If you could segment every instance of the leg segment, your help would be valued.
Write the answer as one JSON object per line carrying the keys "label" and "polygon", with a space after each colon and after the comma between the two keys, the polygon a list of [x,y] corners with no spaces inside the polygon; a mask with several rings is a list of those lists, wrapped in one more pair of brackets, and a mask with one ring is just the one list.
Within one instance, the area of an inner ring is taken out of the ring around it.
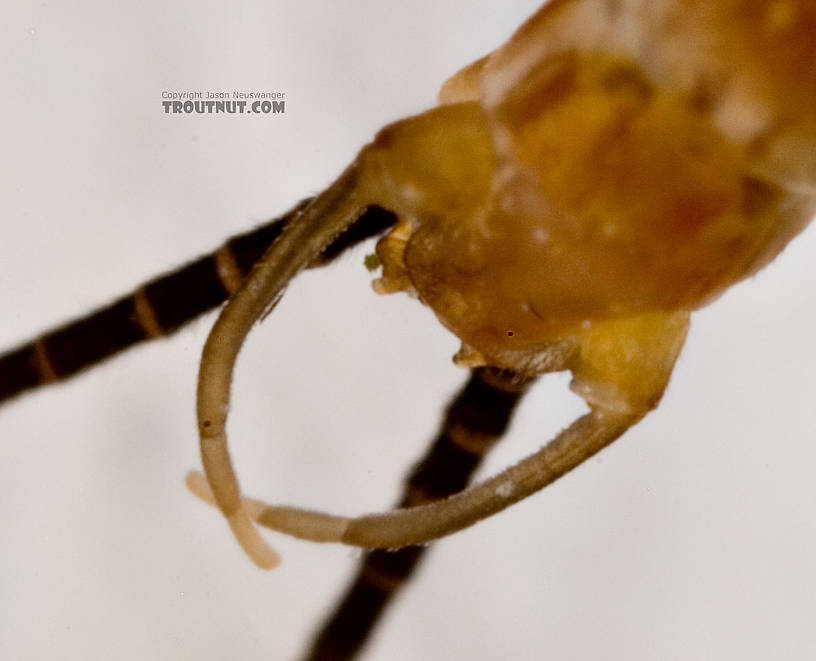
{"label": "leg segment", "polygon": [[[471,371],[470,379],[448,407],[441,429],[426,455],[413,469],[407,478],[399,508],[422,504],[447,497],[464,489],[485,455],[505,432],[515,408],[532,381],[511,373],[491,368],[479,368]],[[370,636],[381,614],[416,569],[426,549],[421,546],[410,546],[395,552],[376,550],[366,554],[353,581],[329,618],[317,634],[306,657],[305,661],[342,661],[354,658]]]}
{"label": "leg segment", "polygon": [[[49,332],[29,343],[0,356],[0,403],[27,390],[68,378],[140,342],[172,333],[199,315],[221,304],[235,291],[254,264],[280,234],[284,226],[307,204],[308,200],[301,203],[288,213],[252,231],[232,238],[211,255],[202,257],[175,271],[163,275],[143,285],[133,293],[87,316]],[[351,228],[336,238],[310,266],[320,266],[330,262],[346,249],[382,232],[395,222],[394,215],[378,207],[369,207]]]}
{"label": "leg segment", "polygon": [[[260,525],[298,538],[319,542],[337,542],[353,546],[393,550],[428,542],[456,532],[498,512],[544,488],[576,467],[614,441],[639,420],[640,416],[610,413],[596,410],[581,417],[537,452],[496,476],[445,499],[383,513],[350,518],[284,506],[272,506],[253,499],[244,500],[244,511]],[[216,504],[213,495],[208,491],[202,474],[193,472],[188,477],[188,485],[193,493],[211,504]]]}
{"label": "leg segment", "polygon": [[243,502],[227,446],[226,424],[229,408],[232,376],[238,353],[252,326],[275,306],[291,279],[317,257],[333,240],[354,223],[368,203],[364,182],[364,173],[355,161],[326,191],[319,195],[296,217],[255,266],[251,274],[222,310],[204,346],[199,373],[197,396],[197,412],[202,463],[216,502],[240,545],[257,566],[268,569],[278,565],[278,557],[260,536]]}
{"label": "leg segment", "polygon": [[568,365],[574,375],[573,387],[585,398],[591,410],[538,451],[500,474],[444,500],[384,513],[351,518],[287,507],[265,505],[258,501],[248,501],[248,513],[265,527],[308,540],[326,542],[333,541],[361,547],[392,549],[424,543],[467,527],[513,504],[550,484],[610,444],[658,404],[687,334],[689,314],[682,312],[660,313],[593,324],[579,339],[579,349]]}

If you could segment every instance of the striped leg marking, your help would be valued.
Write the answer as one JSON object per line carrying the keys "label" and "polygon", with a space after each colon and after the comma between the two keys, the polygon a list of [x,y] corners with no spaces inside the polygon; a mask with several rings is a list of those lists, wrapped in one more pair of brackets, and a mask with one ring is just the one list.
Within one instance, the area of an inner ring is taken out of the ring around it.
{"label": "striped leg marking", "polygon": [[44,339],[37,339],[31,346],[34,356],[36,366],[36,370],[39,376],[40,383],[46,384],[58,381],[59,377],[54,368],[49,358]]}
{"label": "striped leg marking", "polygon": [[152,339],[162,337],[165,333],[158,320],[156,314],[150,301],[145,287],[140,287],[134,294],[132,299],[134,308],[135,317],[144,334],[145,339]]}
{"label": "striped leg marking", "polygon": [[[469,381],[449,405],[440,431],[426,455],[412,470],[407,478],[399,506],[404,507],[421,504],[445,497],[464,489],[485,455],[506,431],[514,411],[532,381],[510,372],[491,368],[472,369]],[[426,547],[412,546],[393,552],[378,550],[367,552],[353,581],[330,616],[316,635],[305,661],[346,661],[354,658],[368,640],[385,608],[411,576],[424,554]]]}
{"label": "striped leg marking", "polygon": [[227,242],[213,254],[217,273],[222,286],[227,293],[231,295],[238,289],[243,281],[245,274],[238,265],[229,242]]}
{"label": "striped leg marking", "polygon": [[[281,233],[282,229],[306,204],[306,200],[280,218],[228,241],[212,255],[202,257],[177,270],[161,276],[140,287],[133,293],[87,316],[45,334],[34,341],[0,355],[0,403],[30,389],[63,380],[140,342],[168,335],[201,314],[223,303],[239,286],[254,264]],[[350,229],[329,245],[315,266],[326,265],[345,250],[364,240],[382,232],[395,222],[394,215],[378,207],[368,207]]]}

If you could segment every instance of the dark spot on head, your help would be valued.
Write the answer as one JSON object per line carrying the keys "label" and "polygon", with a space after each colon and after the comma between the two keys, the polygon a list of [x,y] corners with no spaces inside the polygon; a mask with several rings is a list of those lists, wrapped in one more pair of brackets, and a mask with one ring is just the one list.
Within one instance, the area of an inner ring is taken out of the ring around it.
{"label": "dark spot on head", "polygon": [[710,114],[714,109],[721,93],[722,86],[718,84],[710,78],[706,76],[701,76],[696,82],[689,95],[688,100],[688,106],[691,111],[701,114]]}
{"label": "dark spot on head", "polygon": [[633,92],[642,102],[647,102],[652,98],[654,91],[654,87],[640,68],[634,65],[622,63],[618,65],[610,67],[604,74],[602,78],[602,83],[605,90],[612,93],[626,91]]}
{"label": "dark spot on head", "polygon": [[751,176],[744,176],[741,183],[742,193],[741,212],[746,219],[750,219],[765,214],[776,204],[780,197],[780,192],[777,186],[773,184]]}
{"label": "dark spot on head", "polygon": [[202,422],[202,427],[206,429],[207,427],[208,429],[211,425],[211,421],[207,420],[206,420]]}
{"label": "dark spot on head", "polygon": [[510,330],[508,330],[506,334],[507,334],[508,337],[514,337],[515,334],[514,331]]}

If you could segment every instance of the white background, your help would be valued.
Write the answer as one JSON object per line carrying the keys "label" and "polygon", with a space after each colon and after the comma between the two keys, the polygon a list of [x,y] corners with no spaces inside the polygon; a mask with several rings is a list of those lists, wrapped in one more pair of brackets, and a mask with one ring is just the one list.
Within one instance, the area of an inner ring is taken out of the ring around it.
{"label": "white background", "polygon": [[[440,82],[459,67],[497,45],[538,5],[536,1],[267,2],[5,3],[0,16],[0,141],[0,347],[9,347],[98,305],[285,209],[328,183],[382,124],[431,106]],[[803,659],[816,657],[816,503],[813,362],[816,231],[811,227],[768,269],[698,315],[662,407],[610,449],[545,492],[436,546],[420,575],[390,612],[366,659],[626,659]],[[139,348],[70,383],[21,398],[0,409],[0,659],[293,660],[353,569],[355,551],[269,536],[285,562],[276,572],[260,573],[243,557],[220,518],[184,492],[183,474],[199,463],[192,405],[197,361],[212,315],[170,340]],[[444,403],[467,375],[449,364],[458,343],[420,305],[404,296],[375,297],[359,251],[332,269],[302,276],[272,316],[253,333],[239,363],[230,429],[235,460],[247,494],[350,514],[384,508],[396,498],[398,479],[431,437]],[[524,402],[506,443],[490,458],[487,474],[530,452],[581,410],[564,377],[550,377]],[[163,89],[285,90],[287,114],[273,117],[165,116],[159,103]]]}

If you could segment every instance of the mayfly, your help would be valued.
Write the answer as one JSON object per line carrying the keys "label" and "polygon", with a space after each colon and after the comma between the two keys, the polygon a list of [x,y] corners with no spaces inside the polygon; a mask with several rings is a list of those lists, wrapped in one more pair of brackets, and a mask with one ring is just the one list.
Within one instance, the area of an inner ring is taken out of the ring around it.
{"label": "mayfly", "polygon": [[[135,398],[131,394],[129,401],[127,412],[128,414],[128,419],[126,425],[124,422],[118,427],[109,430],[108,436],[112,437],[108,439],[107,452],[116,452],[120,459],[126,459],[126,461],[120,462],[122,468],[121,471],[124,475],[124,478],[120,475],[112,475],[111,479],[116,483],[116,489],[111,492],[115,495],[103,499],[108,507],[118,502],[117,501],[123,499],[121,497],[138,499],[138,503],[143,503],[145,497],[143,494],[146,489],[146,485],[142,484],[137,473],[133,467],[138,465],[138,460],[134,458],[140,456],[140,453],[149,451],[149,449],[145,447],[145,443],[143,439],[144,435],[154,435],[155,432],[151,431],[149,426],[151,423],[150,421],[156,407],[155,403],[151,405],[146,405],[142,411],[133,411],[134,399],[138,402],[140,397]],[[288,429],[280,424],[282,424],[278,416],[271,412],[267,414],[268,416],[268,424],[263,424],[257,419],[254,420],[253,425],[263,429],[265,431],[261,434],[264,436],[271,436],[276,443],[268,443],[274,447],[267,453],[263,455],[266,459],[253,462],[257,465],[255,467],[257,472],[256,476],[252,476],[251,471],[247,477],[243,469],[241,472],[242,476],[242,482],[246,483],[253,486],[247,488],[247,491],[251,493],[264,493],[270,491],[265,486],[268,482],[272,482],[276,485],[280,485],[281,490],[285,490],[285,486],[283,484],[283,477],[278,473],[271,477],[268,470],[281,470],[274,467],[282,463],[283,463],[280,456],[281,448],[277,441],[278,438],[289,435],[296,435],[300,436],[300,442],[295,445],[298,453],[302,453],[305,452],[304,447],[304,443],[302,439],[302,433],[296,429]],[[310,385],[313,381],[322,379],[327,377],[324,376],[326,368],[325,366],[331,362],[339,360],[336,349],[335,351],[330,351],[321,358],[313,359],[317,363],[311,368],[309,368],[308,358],[304,356],[298,357],[298,368],[293,371],[289,379],[280,379],[284,385],[284,391],[287,390],[305,392],[307,388],[311,387]],[[314,490],[314,481],[316,478],[312,477],[313,473],[309,472],[306,477],[301,476],[300,480],[304,483],[302,487],[303,491],[298,493],[297,489],[287,493],[287,497],[286,500],[290,500],[293,502],[308,502],[311,506],[316,507],[324,506],[330,502],[337,508],[349,511],[358,511],[368,509],[374,509],[378,507],[376,504],[359,505],[355,506],[353,503],[347,506],[341,506],[337,499],[336,492],[349,488],[346,486],[336,486],[330,500],[323,499],[322,502]],[[309,312],[301,312],[300,322],[295,321],[294,323],[298,325],[297,330],[290,331],[294,334],[301,334],[312,333],[312,337],[313,341],[308,343],[310,347],[308,351],[314,354],[314,345],[320,346],[322,344],[330,346],[335,346],[339,342],[343,344],[347,343],[346,336],[340,330],[328,333],[324,325],[322,328],[320,322],[315,319],[313,310]],[[395,396],[399,398],[403,407],[407,406],[412,409],[411,416],[409,417],[415,417],[413,411],[414,407],[418,405],[420,398],[425,394],[420,392],[428,387],[411,387],[409,380],[411,376],[409,372],[415,369],[414,364],[417,360],[412,360],[394,373],[389,376],[389,382],[393,384],[393,392]],[[333,391],[328,392],[322,397],[318,396],[315,392],[309,392],[309,403],[312,408],[316,407],[323,410],[331,410],[331,402],[336,402],[339,404],[338,408],[346,408],[353,409],[356,413],[355,417],[357,426],[361,421],[360,411],[366,410],[367,411],[373,407],[375,408],[379,405],[380,399],[372,400],[369,397],[368,407],[357,406],[353,407],[349,406],[347,407],[342,404],[349,395],[348,391],[352,389],[347,385],[340,381],[341,376],[337,376],[334,381],[338,384]],[[254,393],[241,395],[245,400],[255,397],[264,397],[265,402],[270,398],[274,398],[281,393],[277,393],[271,392],[264,389],[270,386],[269,382],[274,381],[280,373],[279,371],[280,367],[279,363],[276,358],[260,358],[256,359],[260,362],[265,362],[267,368],[264,372],[264,377],[263,379],[259,376],[255,382],[250,377],[250,382],[252,382]],[[333,413],[328,413],[326,416],[329,429],[322,434],[315,434],[315,438],[322,436],[324,438],[331,436],[333,440],[336,438],[337,442],[333,442],[331,451],[333,452],[332,457],[331,468],[328,468],[329,472],[337,474],[343,472],[340,468],[342,465],[337,457],[337,453],[349,453],[354,456],[355,451],[346,444],[345,438],[341,438],[338,431],[335,427],[333,417],[334,417]],[[277,336],[271,346],[267,350],[267,356],[277,356],[287,344],[287,335],[281,335],[278,333],[283,333],[287,332],[278,330],[279,325],[286,322],[281,319],[280,315],[284,313],[284,307],[287,303],[289,299],[307,295],[305,292],[306,286],[295,289],[295,287],[291,288],[287,299],[274,314],[274,332]],[[410,337],[406,337],[401,333],[405,332],[401,326],[399,331],[395,332],[392,328],[391,332],[383,331],[378,334],[384,348],[405,354],[408,350],[405,348],[410,346],[417,340],[414,340]],[[69,206],[65,203],[71,201],[76,202],[80,199],[84,199],[89,196],[93,197],[90,193],[94,190],[93,186],[94,186],[93,182],[89,183],[85,182],[84,188],[81,184],[67,185],[65,189],[65,192],[62,197],[63,204],[62,207]],[[697,375],[699,379],[702,373],[706,373],[706,380],[713,380],[717,384],[717,388],[713,392],[717,394],[717,397],[722,398],[717,401],[723,403],[727,402],[730,394],[727,388],[722,388],[720,380],[722,378],[720,374],[713,374],[704,370],[711,370],[709,363],[710,359],[707,355],[705,361],[700,365],[700,369],[697,370],[698,374]],[[97,271],[93,273],[94,277],[98,279],[101,275],[105,279],[114,277],[115,271],[121,261],[126,258],[122,256],[132,248],[129,244],[121,249],[121,253],[117,252],[109,251],[110,256],[108,259],[108,266],[103,266],[99,268],[105,270],[102,274]],[[166,204],[166,200],[163,200],[163,195],[154,195],[154,199],[147,201],[140,199],[139,201],[138,208],[140,208],[143,213],[158,213],[159,202],[162,202]],[[53,466],[59,466],[59,463],[55,461],[55,452],[64,451],[59,448],[54,448],[52,443],[50,443],[40,449],[40,453],[42,457],[42,463],[47,465],[54,461]],[[331,316],[340,316],[347,315],[353,317],[355,315],[350,315],[347,302],[338,296],[336,297],[331,297],[343,302],[339,307],[332,308],[334,301],[322,303],[323,307],[330,312],[334,309],[335,314]],[[707,465],[707,455],[700,452],[694,452],[685,445],[683,445],[684,451],[682,457],[691,456],[698,460],[698,461],[687,464],[693,466],[697,464],[703,465]],[[74,481],[71,483],[76,484],[78,482],[82,484],[95,482],[95,479],[100,479],[100,476],[94,472],[91,473],[94,479],[88,478],[83,479],[77,476],[77,474],[71,471],[64,471],[65,473],[64,479]],[[288,603],[297,602],[298,599],[304,598],[303,592],[309,592],[303,590],[301,585],[299,589],[293,588],[285,591],[286,596],[286,600]],[[360,354],[366,356],[366,360],[372,360],[375,356],[379,356],[383,354],[377,353],[378,349],[376,349],[373,341],[369,339],[365,348],[365,352]],[[131,441],[125,445],[128,449],[124,456],[119,454],[121,452],[115,444],[116,443],[125,442],[121,439],[125,432],[123,427],[127,429],[130,434],[132,434]],[[385,430],[380,432],[377,436],[387,436],[392,434],[395,427],[400,426],[395,423],[393,419],[385,420],[382,429]],[[364,378],[364,374],[359,373],[362,371],[360,367],[359,358],[358,358],[356,363],[354,363],[355,366],[346,371],[346,375],[350,373],[354,375],[354,380],[356,380]],[[361,324],[359,314],[356,318],[355,331],[353,331],[359,335],[362,331],[359,326],[368,327],[370,328],[372,321],[366,316]],[[73,512],[73,508],[72,507],[71,517],[66,517],[66,525],[75,526],[77,521],[82,521],[82,513]],[[48,421],[40,421],[40,428],[39,426],[37,437],[44,439],[48,437]],[[757,369],[755,365],[751,362],[754,360],[753,349],[750,349],[742,353],[743,362],[750,363],[752,368]],[[535,431],[535,434],[530,436],[530,443],[533,444],[536,442],[543,442],[544,438],[542,438],[543,430],[540,428]],[[211,175],[208,180],[206,176],[201,178],[208,183],[201,187],[213,186],[217,188],[220,184],[219,179]],[[191,141],[195,138],[196,144],[200,145],[200,148],[205,152],[208,145],[201,145],[202,141],[201,135],[197,133],[189,137]],[[103,548],[109,544],[116,546],[116,535],[112,534],[109,539],[114,541],[109,541],[101,540],[98,546]],[[126,536],[120,539],[121,549],[124,552],[128,550],[130,546],[128,542],[130,542],[129,536]],[[44,28],[40,27],[34,35],[29,35],[33,39],[44,39],[42,38],[48,34],[46,29],[44,34]],[[701,405],[700,403],[694,404],[694,400],[690,398],[690,401],[684,401],[690,408],[687,410],[699,411]],[[769,314],[767,306],[763,307],[759,305],[756,305],[757,312],[755,313],[754,317],[761,314]],[[64,421],[59,427],[60,432],[58,435],[56,430],[50,435],[52,439],[56,436],[63,437],[62,428],[68,424]],[[55,185],[56,186],[54,195],[60,200],[59,191],[61,190],[60,185],[65,186],[65,184],[61,182],[56,182]],[[169,438],[186,433],[184,431],[180,430],[174,433],[162,434],[165,438]],[[243,434],[242,429],[233,426],[232,433],[237,438]],[[565,509],[561,515],[570,519],[570,511],[568,505],[562,505]],[[240,410],[240,398],[236,397],[236,401],[238,401],[239,405],[236,409],[235,416],[236,420],[241,417]],[[766,403],[770,400],[772,401],[773,393],[767,391],[763,393]],[[747,442],[746,440],[747,433],[738,434],[740,445]],[[792,415],[789,409],[795,409],[794,404],[785,404],[785,410],[788,416]],[[711,424],[710,415],[704,417],[705,423],[704,428],[709,429]],[[40,264],[45,265],[50,264],[50,260],[42,258],[40,255],[37,260]],[[589,561],[587,556],[583,556],[584,562],[584,567],[598,561],[596,560]],[[52,239],[55,237],[59,238],[57,233],[62,229],[58,228],[56,230],[50,229]],[[303,461],[303,455],[299,454],[299,459],[297,458],[290,462],[286,462],[287,465],[296,463],[299,461]],[[351,144],[347,147],[349,152],[346,156],[346,160],[349,160],[353,154]],[[184,594],[180,599],[179,604],[183,605],[187,594],[187,590],[181,590]],[[683,412],[679,411],[679,404],[677,404],[675,409],[673,409],[678,416],[684,416]],[[17,173],[14,171],[10,172],[10,176],[6,178],[6,181],[14,181],[13,176]],[[363,134],[357,142],[361,143],[367,140],[369,136]],[[788,329],[788,334],[800,330],[794,325]],[[159,450],[153,450],[157,452],[167,451],[166,449],[167,445],[163,443],[158,446],[163,449]],[[309,414],[309,424],[317,424],[314,420],[314,414]],[[155,502],[169,502],[168,500],[169,496],[164,496]],[[154,366],[154,369],[156,369],[158,374],[162,374],[162,365]],[[546,612],[549,607],[541,604],[540,598],[537,603],[539,604],[538,608],[543,608]],[[334,173],[330,169],[326,169],[326,178],[331,177]],[[782,6],[781,13],[782,18],[784,18],[784,5],[787,3],[775,3],[778,5]],[[109,407],[97,403],[96,408],[104,410]],[[287,558],[291,558],[295,554],[290,550],[285,554]],[[177,130],[177,128],[172,128],[165,124],[164,129],[165,131]],[[573,614],[581,613],[581,619],[583,619],[583,611],[575,610],[571,610]],[[655,433],[654,429],[647,427],[650,436],[654,435]],[[546,583],[542,585],[541,589],[543,593],[547,593]],[[312,460],[319,463],[324,461],[328,463],[328,459],[316,459]],[[795,635],[788,636],[788,640],[796,641],[797,639]],[[557,514],[556,510],[548,510],[551,516],[555,516]],[[67,228],[66,231],[70,229],[72,235],[76,234],[76,228]],[[20,329],[20,332],[15,334],[15,338],[21,336],[24,331]],[[546,527],[540,520],[536,516],[536,522],[540,525]],[[37,480],[49,485],[49,479]],[[304,328],[305,324],[304,319],[309,319],[309,326]],[[373,55],[369,53],[369,61],[374,61],[375,59]],[[70,141],[70,132],[65,131],[68,135],[68,137],[62,139]],[[315,138],[317,144],[325,144],[325,141],[318,140]],[[24,171],[25,162],[23,160],[22,166],[18,165],[18,171],[21,167]],[[786,457],[785,464],[790,463],[791,461],[788,455]],[[230,644],[232,645],[241,644],[231,639]],[[263,470],[257,466],[258,463],[264,463]],[[467,552],[463,550],[463,547],[460,547],[459,555]],[[136,133],[135,132],[136,138],[143,137],[143,134]],[[267,376],[268,372],[276,375],[274,378]],[[344,477],[342,484],[346,485],[348,478]],[[331,107],[336,108],[337,97],[335,96],[333,100],[336,104]],[[270,404],[265,403],[263,408],[271,408]],[[118,565],[113,574],[120,570],[121,565]],[[190,353],[192,359],[196,351],[191,350]],[[634,434],[629,434],[626,438],[635,438]],[[10,439],[20,434],[9,434]],[[548,538],[549,540],[548,544],[554,543],[553,538]],[[408,461],[409,454],[405,454],[404,460]],[[302,153],[302,145],[301,147],[301,151],[299,152],[293,148],[294,153]],[[528,524],[524,526],[527,529],[534,527]],[[105,172],[103,171],[98,174],[103,177],[105,176]],[[460,650],[456,655],[465,656]],[[10,465],[16,465],[16,462],[6,462]],[[218,620],[219,624],[223,623],[224,619],[222,618]],[[169,187],[162,189],[160,185],[158,190],[168,190]],[[10,308],[10,309],[19,310],[20,306]],[[149,508],[149,511],[154,511],[158,507]],[[799,640],[801,644],[805,644],[805,641],[800,638]],[[65,153],[67,153],[67,147],[71,146],[69,141],[69,144],[64,146],[66,147]],[[41,563],[41,566],[47,567],[48,563]],[[280,147],[278,147],[275,152],[280,154]],[[221,209],[219,213],[226,214],[225,210]],[[56,212],[50,215],[54,217],[58,217]],[[55,293],[59,294],[62,292],[58,288]],[[51,277],[51,284],[53,288],[53,274]],[[437,399],[443,396],[437,392]],[[593,545],[596,554],[598,546]],[[735,365],[732,369],[737,370],[739,366]],[[75,421],[72,417],[70,424],[74,424]],[[248,357],[244,359],[248,362],[252,359]],[[288,472],[289,468],[284,468],[283,472]],[[503,556],[503,560],[507,562],[507,556]],[[276,490],[274,496],[279,497],[277,490]],[[426,430],[423,435],[428,436],[428,431]],[[11,214],[9,215],[22,216],[22,214]],[[761,503],[767,503],[767,500],[763,499]],[[484,603],[485,599],[483,599],[477,603]],[[787,599],[783,602],[786,604],[790,603]],[[63,153],[58,148],[56,153]],[[751,323],[758,323],[754,318]],[[421,432],[414,431],[414,436]],[[546,574],[549,580],[551,578],[549,573]],[[711,85],[716,85],[717,81],[715,80]],[[73,448],[72,454],[76,452],[76,448]],[[580,565],[576,565],[576,570],[582,566]],[[765,439],[766,441],[769,434],[765,434]],[[629,84],[632,84],[632,79],[630,77]],[[689,440],[684,438],[684,444]],[[242,465],[244,464],[239,459],[239,464]],[[42,529],[47,533],[47,527]],[[431,659],[436,654],[430,654]],[[469,633],[467,636],[460,636],[463,637],[471,637]],[[206,125],[202,123],[202,128],[206,127]],[[305,185],[307,186],[314,185],[310,183]],[[108,376],[107,379],[111,379],[114,377]],[[300,387],[291,384],[296,384],[300,384]],[[801,483],[806,483],[806,480],[802,480]],[[648,531],[648,528],[644,528],[643,531]],[[67,626],[71,627],[70,620]],[[123,288],[125,287],[127,283],[123,283]],[[421,381],[429,380],[427,377]],[[688,490],[684,490],[683,493],[686,494]],[[491,592],[495,592],[496,590],[492,588]],[[559,487],[559,489],[568,488],[566,487]],[[704,92],[706,90],[700,90],[700,93]],[[143,143],[137,141],[137,145]],[[47,162],[47,160],[43,158],[43,162]],[[335,167],[334,174],[338,170]],[[381,306],[384,302],[378,302]],[[63,313],[60,318],[66,316]],[[648,425],[650,421],[648,421],[644,424]],[[529,513],[529,505],[526,509]],[[36,516],[30,517],[36,520]],[[466,644],[460,641],[460,645]],[[743,329],[741,328],[739,332],[742,333]],[[288,347],[285,351],[289,353]],[[562,380],[561,384],[563,387],[564,383]],[[358,450],[358,461],[360,450]],[[220,163],[223,169],[224,164]],[[481,647],[477,642],[476,646]],[[268,126],[263,128],[268,130]],[[313,286],[317,289],[317,284]],[[58,472],[63,473],[63,469]],[[293,494],[290,497],[288,494],[289,493]],[[541,501],[543,499],[537,499],[537,501]],[[143,511],[141,507],[138,511]],[[617,544],[617,536],[615,536],[616,542]],[[396,658],[391,656],[390,656],[387,658]],[[306,343],[305,338],[302,342]],[[748,360],[749,355],[752,359]],[[301,545],[297,546],[300,550]],[[562,599],[561,604],[565,603]],[[109,91],[110,88],[104,88]],[[400,114],[406,114],[404,111]],[[161,162],[160,160],[152,162]],[[774,364],[776,364],[776,355]],[[72,434],[75,433],[72,428]],[[731,436],[734,433],[732,429]],[[48,453],[46,453],[46,448],[48,449]],[[127,518],[133,518],[132,514],[131,516]],[[243,608],[243,602],[240,607]],[[766,406],[767,409],[772,407]],[[604,3],[596,3],[600,5]],[[72,198],[73,194],[76,198]],[[23,270],[21,266],[19,270]],[[240,385],[236,386],[240,389]],[[59,395],[63,397],[67,395]],[[401,426],[405,427],[405,423]],[[258,443],[261,441],[256,441],[254,442]],[[631,443],[635,441],[627,441]],[[323,447],[320,449],[325,451]],[[802,499],[806,502],[806,498]],[[27,507],[31,507],[29,503]],[[637,530],[641,530],[638,526]],[[764,535],[761,539],[765,539]],[[454,543],[452,539],[450,543]],[[211,541],[208,546],[213,543]],[[560,3],[563,4],[570,4],[568,3]],[[614,78],[614,75],[609,77]],[[309,148],[314,149],[314,146]],[[780,286],[785,287],[785,284]],[[291,340],[288,341],[291,345]],[[161,377],[158,381],[161,382]],[[667,405],[664,402],[664,407]],[[290,451],[295,453],[295,450]],[[508,460],[503,463],[508,463]],[[51,532],[52,536],[55,533]],[[807,583],[807,580],[802,583]],[[587,28],[591,27],[589,24]],[[301,191],[304,190],[302,186]],[[324,284],[323,287],[328,286]],[[567,422],[565,420],[560,422]],[[807,463],[803,461],[802,464]],[[780,537],[778,534],[776,538]],[[264,608],[258,607],[262,610]],[[489,618],[492,620],[496,618]],[[164,635],[171,635],[168,633]],[[626,83],[625,79],[623,83]],[[370,130],[368,132],[370,136]],[[54,149],[53,145],[51,149]],[[100,169],[104,171],[104,168]],[[240,378],[238,383],[240,384]],[[110,381],[106,382],[110,384]],[[802,411],[802,408],[798,409]],[[763,421],[765,418],[763,415]],[[754,424],[758,424],[756,421]],[[788,451],[787,455],[791,451]],[[326,457],[324,453],[323,457]],[[97,546],[93,547],[97,549]],[[604,553],[600,554],[604,556]],[[114,579],[114,585],[116,582]],[[470,603],[476,603],[475,601]],[[519,657],[523,659],[523,656]],[[683,435],[685,438],[686,434]],[[796,463],[795,461],[791,463]],[[622,444],[626,445],[627,443]],[[163,363],[163,359],[161,359]]]}

